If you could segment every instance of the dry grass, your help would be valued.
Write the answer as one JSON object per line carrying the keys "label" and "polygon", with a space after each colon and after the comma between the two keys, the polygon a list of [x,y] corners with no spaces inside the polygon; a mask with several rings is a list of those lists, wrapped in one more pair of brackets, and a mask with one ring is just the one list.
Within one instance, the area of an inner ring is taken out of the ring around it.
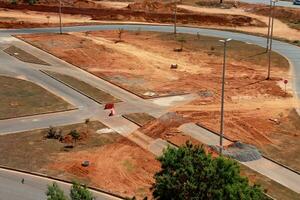
{"label": "dry grass", "polygon": [[1,87],[0,94],[0,119],[20,117],[23,116],[39,114],[51,112],[56,112],[63,111],[68,109],[72,109],[73,107],[62,99],[54,95],[43,88],[39,86],[27,81],[9,77],[0,76],[0,83]]}
{"label": "dry grass", "polygon": [[[107,128],[101,122],[93,121],[88,124],[89,136],[84,142],[77,142],[76,148],[64,148],[69,145],[59,141],[55,139],[48,139],[45,137],[48,129],[44,129],[12,134],[0,136],[0,164],[14,168],[37,172],[44,172],[43,167],[50,163],[53,158],[52,156],[58,153],[68,151],[75,152],[97,147],[112,143],[121,136],[114,133],[106,134],[98,134],[94,133],[99,129]],[[64,136],[69,134],[71,130],[77,129],[81,133],[86,132],[87,129],[86,124],[82,123],[81,124],[77,124],[60,127],[57,128],[61,129]]]}
{"label": "dry grass", "polygon": [[143,126],[149,122],[153,120],[154,120],[156,119],[152,116],[146,113],[130,113],[132,114],[127,114],[123,115],[123,117],[139,125],[139,126]]}
{"label": "dry grass", "polygon": [[36,64],[45,65],[49,65],[49,64],[42,60],[21,49],[17,47],[13,46],[11,46],[6,49],[3,51],[10,55],[24,62]]}
{"label": "dry grass", "polygon": [[80,80],[70,76],[57,73],[48,71],[46,73],[68,85],[78,90],[84,94],[90,97],[94,100],[100,103],[113,103],[120,102],[120,100],[107,93],[88,84]]}

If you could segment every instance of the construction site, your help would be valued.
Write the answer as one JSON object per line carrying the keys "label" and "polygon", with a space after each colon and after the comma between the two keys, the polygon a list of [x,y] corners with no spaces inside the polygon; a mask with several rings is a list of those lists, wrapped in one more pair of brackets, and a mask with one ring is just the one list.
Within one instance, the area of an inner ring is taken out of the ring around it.
{"label": "construction site", "polygon": [[[300,8],[278,6],[274,14],[274,50],[268,50],[270,44],[265,39],[269,24],[268,5],[252,4],[240,1],[227,1],[220,8],[215,1],[201,1],[183,0],[179,3],[149,0],[141,1],[108,1],[82,0],[62,1],[62,28],[58,29],[59,23],[57,13],[59,2],[55,0],[41,0],[33,5],[20,1],[13,4],[5,0],[0,0],[0,26],[3,31],[3,41],[0,54],[8,68],[0,71],[0,82],[9,87],[0,94],[7,97],[3,100],[0,118],[0,165],[11,168],[45,175],[67,181],[77,180],[91,187],[121,196],[153,199],[151,189],[154,182],[154,175],[161,167],[157,159],[167,146],[177,147],[183,145],[188,141],[196,145],[204,145],[205,150],[215,157],[219,155],[220,146],[219,142],[220,132],[224,133],[224,155],[238,161],[241,166],[241,174],[248,177],[251,183],[261,183],[265,193],[275,199],[300,199],[297,184],[300,168],[300,124],[298,90],[298,74],[300,35]],[[31,99],[22,101],[29,94],[15,95],[10,92],[15,87],[7,77],[18,79],[28,90],[32,90]],[[293,177],[290,183],[277,177],[278,168],[286,170],[287,177]],[[69,131],[78,130],[82,135],[74,146]],[[50,125],[60,132],[59,139],[48,138]],[[228,35],[232,36],[226,47],[226,55],[223,42]],[[43,96],[49,100],[49,104],[37,104]],[[173,25],[175,8],[176,12],[177,27]],[[19,120],[19,126],[13,127],[14,119]],[[222,119],[221,104],[223,99],[224,112]],[[226,63],[225,78],[221,77]],[[41,87],[26,84],[26,80]],[[88,161],[88,167],[83,166],[83,161]],[[28,157],[32,158],[30,163],[26,162]],[[19,67],[13,68],[13,61]]]}

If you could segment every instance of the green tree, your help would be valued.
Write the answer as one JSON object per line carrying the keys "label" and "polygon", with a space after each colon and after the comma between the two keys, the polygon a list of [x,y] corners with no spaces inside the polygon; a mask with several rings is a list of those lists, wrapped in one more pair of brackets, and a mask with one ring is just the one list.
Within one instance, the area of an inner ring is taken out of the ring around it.
{"label": "green tree", "polygon": [[48,185],[48,189],[46,193],[47,197],[47,200],[68,200],[68,199],[64,194],[64,193],[59,187],[57,184],[57,183],[54,182],[52,185]]}
{"label": "green tree", "polygon": [[75,146],[77,141],[80,137],[80,133],[76,130],[75,129],[71,131],[70,134],[75,144]]}
{"label": "green tree", "polygon": [[27,2],[31,5],[32,5],[38,2],[38,0],[27,0]]}
{"label": "green tree", "polygon": [[235,161],[222,157],[212,158],[211,154],[206,154],[205,150],[201,147],[192,145],[187,143],[187,144],[177,149],[173,148],[168,148],[161,157],[157,158],[161,163],[162,170],[154,175],[156,181],[153,187],[153,195],[156,199],[163,200],[167,199],[180,200],[196,199],[199,200],[220,199],[227,200],[242,200],[247,199],[260,200],[264,198],[261,188],[257,185],[250,186],[247,178],[240,176],[240,170],[239,166]]}
{"label": "green tree", "polygon": [[88,133],[89,129],[90,119],[88,117],[85,121],[86,129],[86,133]]}
{"label": "green tree", "polygon": [[82,187],[79,183],[73,182],[73,184],[71,188],[70,195],[71,199],[74,200],[95,200],[95,199],[92,194],[86,187],[85,185],[83,186]]}

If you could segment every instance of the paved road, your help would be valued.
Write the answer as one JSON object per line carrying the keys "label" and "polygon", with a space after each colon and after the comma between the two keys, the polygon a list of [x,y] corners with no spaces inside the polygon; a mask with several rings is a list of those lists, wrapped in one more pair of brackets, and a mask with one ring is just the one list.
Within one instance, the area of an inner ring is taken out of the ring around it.
{"label": "paved road", "polygon": [[[52,184],[53,180],[46,178],[31,175],[13,171],[2,169],[0,169],[0,200],[47,200],[45,193],[47,190],[47,185]],[[121,200],[119,198],[96,191],[92,190],[91,191],[96,199],[97,200]],[[65,192],[65,194],[69,194],[70,184],[68,184],[63,182],[55,181]],[[22,178],[24,178],[24,184],[21,183]]]}
{"label": "paved road", "polygon": [[[300,8],[300,5],[293,5],[293,2],[284,1],[280,1],[275,4],[278,6],[288,7],[295,8]],[[270,4],[270,0],[240,0],[240,1],[253,4],[265,4],[269,5]]]}
{"label": "paved road", "polygon": [[[138,97],[104,81],[95,77],[52,56],[20,41],[14,39],[9,35],[14,34],[39,33],[48,32],[58,32],[57,28],[40,28],[36,29],[8,30],[1,30],[0,35],[0,47],[11,44],[15,44],[19,47],[27,48],[26,50],[54,66],[50,68],[45,66],[24,64],[0,51],[1,66],[0,70],[0,74],[19,75],[27,76],[26,78],[39,84],[65,99],[80,109],[68,113],[62,113],[0,121],[0,129],[2,134],[6,133],[22,131],[37,128],[43,128],[52,125],[60,125],[81,122],[86,118],[93,117],[102,121],[110,127],[115,129],[125,135],[137,128],[130,123],[128,127],[124,127],[124,120],[117,119],[113,120],[108,120],[107,113],[97,104],[89,99],[41,73],[38,69],[48,69],[75,76],[76,77],[80,75],[80,79],[84,80],[92,85],[110,93],[125,102],[118,104],[121,112],[128,112],[128,107],[132,112],[136,110],[148,112],[158,116],[165,112],[166,108],[174,103],[178,103],[179,98],[150,101],[143,100]],[[295,87],[296,96],[300,96],[300,48],[289,44],[278,41],[274,41],[274,50],[280,53],[288,58],[293,66],[294,75],[293,83]],[[194,34],[198,32],[203,35],[229,38],[259,45],[265,46],[265,38],[230,32],[186,27],[178,27],[178,32]],[[64,31],[73,32],[78,31],[109,30],[123,28],[126,30],[136,30],[139,28],[146,31],[151,31],[172,32],[173,28],[169,26],[137,25],[96,25],[94,26],[84,26],[64,28]],[[276,172],[268,171],[262,171],[260,163],[254,163],[251,167],[280,183],[287,185],[297,192],[299,190],[292,184],[285,182],[293,177],[281,172],[279,176],[275,176]]]}
{"label": "paved road", "polygon": [[[264,158],[254,161],[246,162],[241,163],[256,171],[285,186],[298,193],[300,193],[300,175],[285,168]],[[219,145],[219,136],[207,130],[192,123],[188,123],[183,125],[179,128],[183,133],[192,137],[200,141],[205,144],[210,145]],[[224,138],[224,143],[229,143],[231,142]]]}

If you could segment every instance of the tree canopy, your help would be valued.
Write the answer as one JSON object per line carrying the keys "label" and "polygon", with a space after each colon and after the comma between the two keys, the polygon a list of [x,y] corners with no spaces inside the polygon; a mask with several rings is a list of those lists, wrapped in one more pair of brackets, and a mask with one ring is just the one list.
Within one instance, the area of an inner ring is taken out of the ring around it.
{"label": "tree canopy", "polygon": [[64,194],[64,193],[59,187],[57,184],[58,183],[53,183],[53,184],[48,186],[48,191],[46,192],[47,198],[47,200],[67,200],[67,198]]}
{"label": "tree canopy", "polygon": [[164,200],[166,199],[181,200],[195,199],[200,200],[204,199],[245,200],[251,199],[256,200],[264,199],[264,195],[259,185],[250,186],[247,178],[240,176],[240,169],[238,163],[233,160],[221,156],[214,159],[210,154],[207,154],[203,148],[199,146],[195,146],[187,143],[187,144],[177,149],[173,148],[168,148],[161,157],[157,158],[161,163],[162,170],[155,174],[155,183],[153,186],[153,195],[155,199]]}
{"label": "tree canopy", "polygon": [[[76,182],[73,182],[70,192],[70,194],[71,200],[95,200],[95,199],[92,194],[87,188],[86,186],[83,186]],[[47,200],[69,200],[69,198],[65,196],[63,191],[61,190],[57,184],[58,183],[53,183],[53,184],[48,186],[48,189],[46,193],[47,197]]]}
{"label": "tree canopy", "polygon": [[70,195],[70,196],[72,200],[92,200],[96,199],[92,196],[92,193],[88,190],[87,190],[86,186],[83,186],[75,182],[74,182],[71,188]]}

